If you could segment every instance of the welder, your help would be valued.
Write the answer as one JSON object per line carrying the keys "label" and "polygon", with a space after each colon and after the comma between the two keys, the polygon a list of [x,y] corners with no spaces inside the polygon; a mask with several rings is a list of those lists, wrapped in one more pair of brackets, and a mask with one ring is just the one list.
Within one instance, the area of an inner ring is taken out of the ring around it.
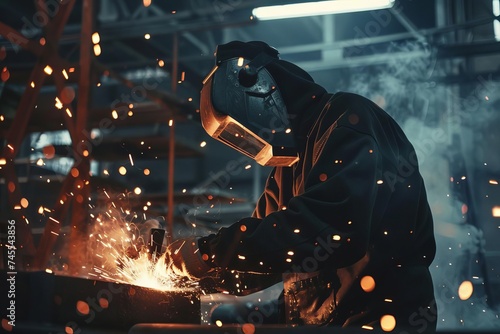
{"label": "welder", "polygon": [[437,313],[429,267],[435,255],[433,221],[414,148],[394,119],[373,102],[359,95],[345,92],[329,93],[301,68],[280,58],[276,49],[261,41],[247,42],[234,41],[217,47],[215,67],[204,81],[201,93],[200,110],[202,125],[209,135],[265,166],[273,166],[262,194],[251,217],[244,218],[212,235],[175,241],[167,250],[168,266],[178,274],[195,279],[207,277],[217,270],[277,274],[282,277],[284,290],[280,298],[281,322],[291,325],[322,325],[391,330],[397,329],[418,333],[435,330]]}

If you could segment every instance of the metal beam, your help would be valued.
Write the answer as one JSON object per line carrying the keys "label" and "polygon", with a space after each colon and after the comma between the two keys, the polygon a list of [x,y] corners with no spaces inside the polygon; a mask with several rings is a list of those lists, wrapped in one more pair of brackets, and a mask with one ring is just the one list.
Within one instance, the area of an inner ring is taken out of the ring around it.
{"label": "metal beam", "polygon": [[[73,149],[78,152],[87,150],[87,154],[80,155],[80,162],[75,164],[78,174],[75,181],[76,187],[73,188],[74,196],[72,205],[70,242],[69,247],[69,258],[70,272],[75,273],[79,273],[84,260],[84,255],[81,250],[85,248],[87,229],[87,204],[89,200],[90,192],[90,157],[91,147],[86,147],[88,142],[85,141],[84,133],[88,130],[88,115],[90,100],[91,89],[90,84],[91,74],[91,64],[93,53],[92,37],[93,31],[93,19],[94,13],[93,0],[83,0],[82,7],[82,27],[80,45],[79,77],[77,109],[75,128],[77,142],[73,142]],[[85,146],[84,150],[81,146]]]}

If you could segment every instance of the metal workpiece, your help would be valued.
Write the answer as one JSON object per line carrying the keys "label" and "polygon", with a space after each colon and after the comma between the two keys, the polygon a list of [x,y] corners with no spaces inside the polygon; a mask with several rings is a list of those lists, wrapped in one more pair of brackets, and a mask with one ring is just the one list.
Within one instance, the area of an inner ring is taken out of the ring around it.
{"label": "metal workpiece", "polygon": [[[56,275],[45,272],[16,272],[15,277],[16,294],[15,303],[15,332],[44,333],[75,333],[91,331],[96,331],[100,332],[117,331],[127,332],[133,325],[140,323],[165,323],[200,324],[200,292],[196,289],[181,289],[169,291],[162,291],[126,284],[90,279]],[[11,274],[1,270],[0,275],[2,283],[6,281]],[[7,300],[2,298],[1,306],[4,310],[8,307]]]}

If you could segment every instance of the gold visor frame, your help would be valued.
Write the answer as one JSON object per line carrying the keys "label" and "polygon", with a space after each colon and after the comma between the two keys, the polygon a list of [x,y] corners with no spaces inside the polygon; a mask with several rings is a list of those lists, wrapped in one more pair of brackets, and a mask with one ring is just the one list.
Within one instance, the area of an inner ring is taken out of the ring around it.
{"label": "gold visor frame", "polygon": [[220,141],[241,153],[253,159],[262,166],[291,166],[299,160],[298,154],[284,154],[285,148],[280,148],[274,147],[229,115],[223,115],[215,111],[211,99],[211,91],[213,75],[219,67],[216,65],[203,81],[203,87],[201,92],[200,113],[202,125],[205,130],[211,137]]}

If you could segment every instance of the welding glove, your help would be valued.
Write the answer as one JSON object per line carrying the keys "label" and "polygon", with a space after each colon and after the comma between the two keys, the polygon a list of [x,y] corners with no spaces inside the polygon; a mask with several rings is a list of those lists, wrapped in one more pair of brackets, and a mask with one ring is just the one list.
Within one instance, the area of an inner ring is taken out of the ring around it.
{"label": "welding glove", "polygon": [[171,269],[174,273],[180,276],[185,276],[191,279],[199,279],[204,277],[214,269],[203,260],[198,247],[198,239],[194,236],[189,238],[177,240],[167,247],[166,256],[166,263],[167,269]]}

